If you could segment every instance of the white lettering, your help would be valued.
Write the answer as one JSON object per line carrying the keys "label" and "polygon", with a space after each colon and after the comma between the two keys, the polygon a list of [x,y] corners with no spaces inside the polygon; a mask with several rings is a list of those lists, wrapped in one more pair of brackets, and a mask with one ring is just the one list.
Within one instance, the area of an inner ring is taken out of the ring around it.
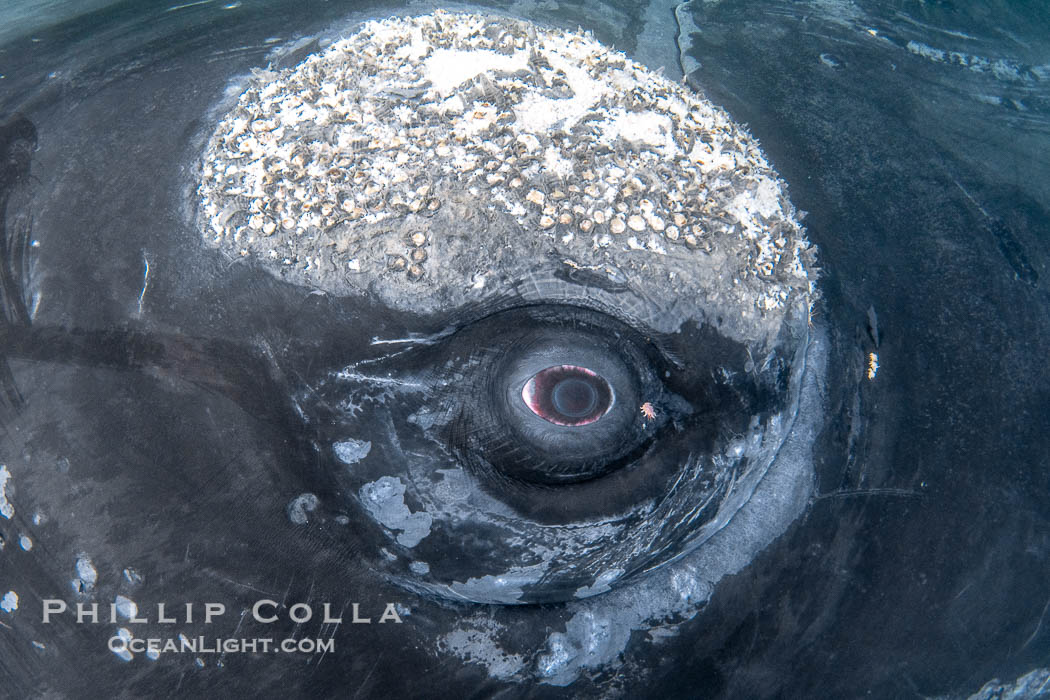
{"label": "white lettering", "polygon": [[275,614],[268,617],[263,617],[261,614],[261,610],[264,605],[268,605],[276,610],[277,602],[267,599],[258,600],[253,606],[252,611],[253,618],[258,622],[264,624],[274,623],[278,619]]}
{"label": "white lettering", "polygon": [[221,603],[205,603],[205,624],[210,624],[213,617],[222,616],[226,610],[225,605]]}
{"label": "white lettering", "polygon": [[389,620],[393,620],[400,625],[402,621],[396,610],[394,603],[387,603],[386,608],[379,622],[383,623]]}
{"label": "white lettering", "polygon": [[353,603],[352,608],[353,618],[352,623],[363,623],[370,624],[372,619],[368,618],[359,618],[359,603]]}
{"label": "white lettering", "polygon": [[342,623],[342,618],[332,618],[331,613],[331,603],[324,603],[323,607],[324,615],[324,624],[337,624]]}
{"label": "white lettering", "polygon": [[157,622],[164,624],[171,624],[176,622],[175,618],[169,618],[165,617],[165,603],[158,603],[158,618]]}
{"label": "white lettering", "polygon": [[92,603],[89,612],[86,612],[83,603],[77,603],[77,623],[82,625],[84,617],[90,617],[92,623],[97,623],[98,619],[98,603]]}
{"label": "white lettering", "polygon": [[[289,614],[292,620],[298,623],[303,623],[309,621],[312,617],[312,610],[309,605],[302,603],[297,603],[290,608]],[[305,610],[305,613],[297,615],[297,610]]]}
{"label": "white lettering", "polygon": [[59,614],[68,610],[65,601],[57,599],[44,599],[43,617],[42,621],[45,625],[50,623],[50,616],[53,614]]}

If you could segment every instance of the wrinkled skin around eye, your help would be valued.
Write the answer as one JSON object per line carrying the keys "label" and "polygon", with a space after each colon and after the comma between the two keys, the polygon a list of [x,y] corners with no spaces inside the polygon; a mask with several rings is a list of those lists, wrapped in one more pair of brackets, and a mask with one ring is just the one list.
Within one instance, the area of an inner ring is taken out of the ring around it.
{"label": "wrinkled skin around eye", "polygon": [[[390,361],[379,356],[320,378],[311,396],[300,396],[300,405],[308,416],[326,407],[315,419],[337,448],[332,454],[337,483],[364,520],[376,521],[373,566],[407,583],[450,598],[503,603],[552,602],[585,597],[682,555],[722,526],[750,475],[761,474],[784,437],[780,414],[793,410],[790,367],[799,360],[771,355],[761,371],[726,375],[721,368],[746,365],[747,351],[710,331],[694,330],[643,339],[617,319],[572,306],[541,306],[502,311],[423,343],[404,342]],[[617,389],[617,401],[609,414],[587,426],[558,426],[536,415],[521,399],[521,377],[530,378],[553,364],[596,367]],[[385,433],[391,436],[380,444],[373,440],[370,456],[339,467],[339,445]],[[656,407],[656,420],[647,420],[637,409],[646,400]],[[616,344],[587,348],[585,339],[618,337]],[[394,503],[407,505],[400,520],[385,515]],[[571,291],[570,285],[554,281],[551,287]],[[390,546],[391,532],[404,548]],[[391,463],[405,467],[390,473]]]}

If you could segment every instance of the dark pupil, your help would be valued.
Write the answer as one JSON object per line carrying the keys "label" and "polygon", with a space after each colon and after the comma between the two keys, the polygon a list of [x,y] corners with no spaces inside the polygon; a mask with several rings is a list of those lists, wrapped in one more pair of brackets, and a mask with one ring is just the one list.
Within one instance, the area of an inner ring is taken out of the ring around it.
{"label": "dark pupil", "polygon": [[611,407],[613,399],[612,389],[604,379],[589,369],[570,365],[560,365],[545,369],[533,376],[523,387],[522,397],[528,407],[538,416],[552,423],[565,426],[579,426],[595,422],[607,413]]}
{"label": "dark pupil", "polygon": [[586,417],[591,414],[598,402],[598,393],[592,385],[582,379],[570,378],[561,381],[555,386],[552,395],[554,408],[562,414],[574,418]]}

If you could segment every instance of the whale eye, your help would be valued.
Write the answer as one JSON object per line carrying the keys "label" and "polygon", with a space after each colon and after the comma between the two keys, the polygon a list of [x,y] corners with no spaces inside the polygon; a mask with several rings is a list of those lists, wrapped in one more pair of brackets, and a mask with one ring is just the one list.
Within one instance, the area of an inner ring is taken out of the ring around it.
{"label": "whale eye", "polygon": [[447,442],[476,473],[526,484],[560,485],[597,479],[622,468],[653,439],[655,431],[637,419],[635,406],[663,392],[653,356],[649,356],[645,341],[630,327],[606,314],[566,306],[544,305],[496,313],[464,330],[456,340],[458,347],[486,348],[471,355],[467,385],[458,385],[460,418],[452,427]]}
{"label": "whale eye", "polygon": [[529,379],[522,390],[522,400],[538,416],[556,425],[565,426],[580,426],[593,423],[605,416],[612,407],[614,399],[613,389],[605,379],[592,370],[572,365],[559,365],[542,370]]}

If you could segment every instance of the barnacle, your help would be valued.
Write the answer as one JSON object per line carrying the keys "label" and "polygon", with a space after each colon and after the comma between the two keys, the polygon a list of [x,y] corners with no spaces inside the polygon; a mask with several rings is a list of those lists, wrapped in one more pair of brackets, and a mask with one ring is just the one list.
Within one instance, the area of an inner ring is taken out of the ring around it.
{"label": "barnacle", "polygon": [[[610,261],[665,297],[722,300],[727,310],[750,306],[735,323],[770,334],[801,297],[814,292],[804,261],[808,246],[780,182],[749,136],[720,109],[582,33],[543,29],[518,20],[438,11],[431,15],[373,21],[289,69],[256,72],[209,141],[201,165],[197,212],[201,232],[214,245],[284,262],[275,269],[291,281],[340,294],[374,292],[388,302],[460,303],[479,289],[443,290],[443,275],[424,275],[427,268],[451,268],[470,252],[504,236],[536,236],[536,254],[553,244],[562,256],[596,266]],[[704,263],[703,254],[727,266],[726,272],[657,279],[642,254],[674,257],[684,269]],[[402,267],[387,261],[405,257],[400,231],[419,231],[421,251]],[[501,261],[511,278],[526,272],[530,257]],[[449,237],[448,230],[478,230],[472,244]],[[731,274],[738,288],[726,290],[723,280]]]}

